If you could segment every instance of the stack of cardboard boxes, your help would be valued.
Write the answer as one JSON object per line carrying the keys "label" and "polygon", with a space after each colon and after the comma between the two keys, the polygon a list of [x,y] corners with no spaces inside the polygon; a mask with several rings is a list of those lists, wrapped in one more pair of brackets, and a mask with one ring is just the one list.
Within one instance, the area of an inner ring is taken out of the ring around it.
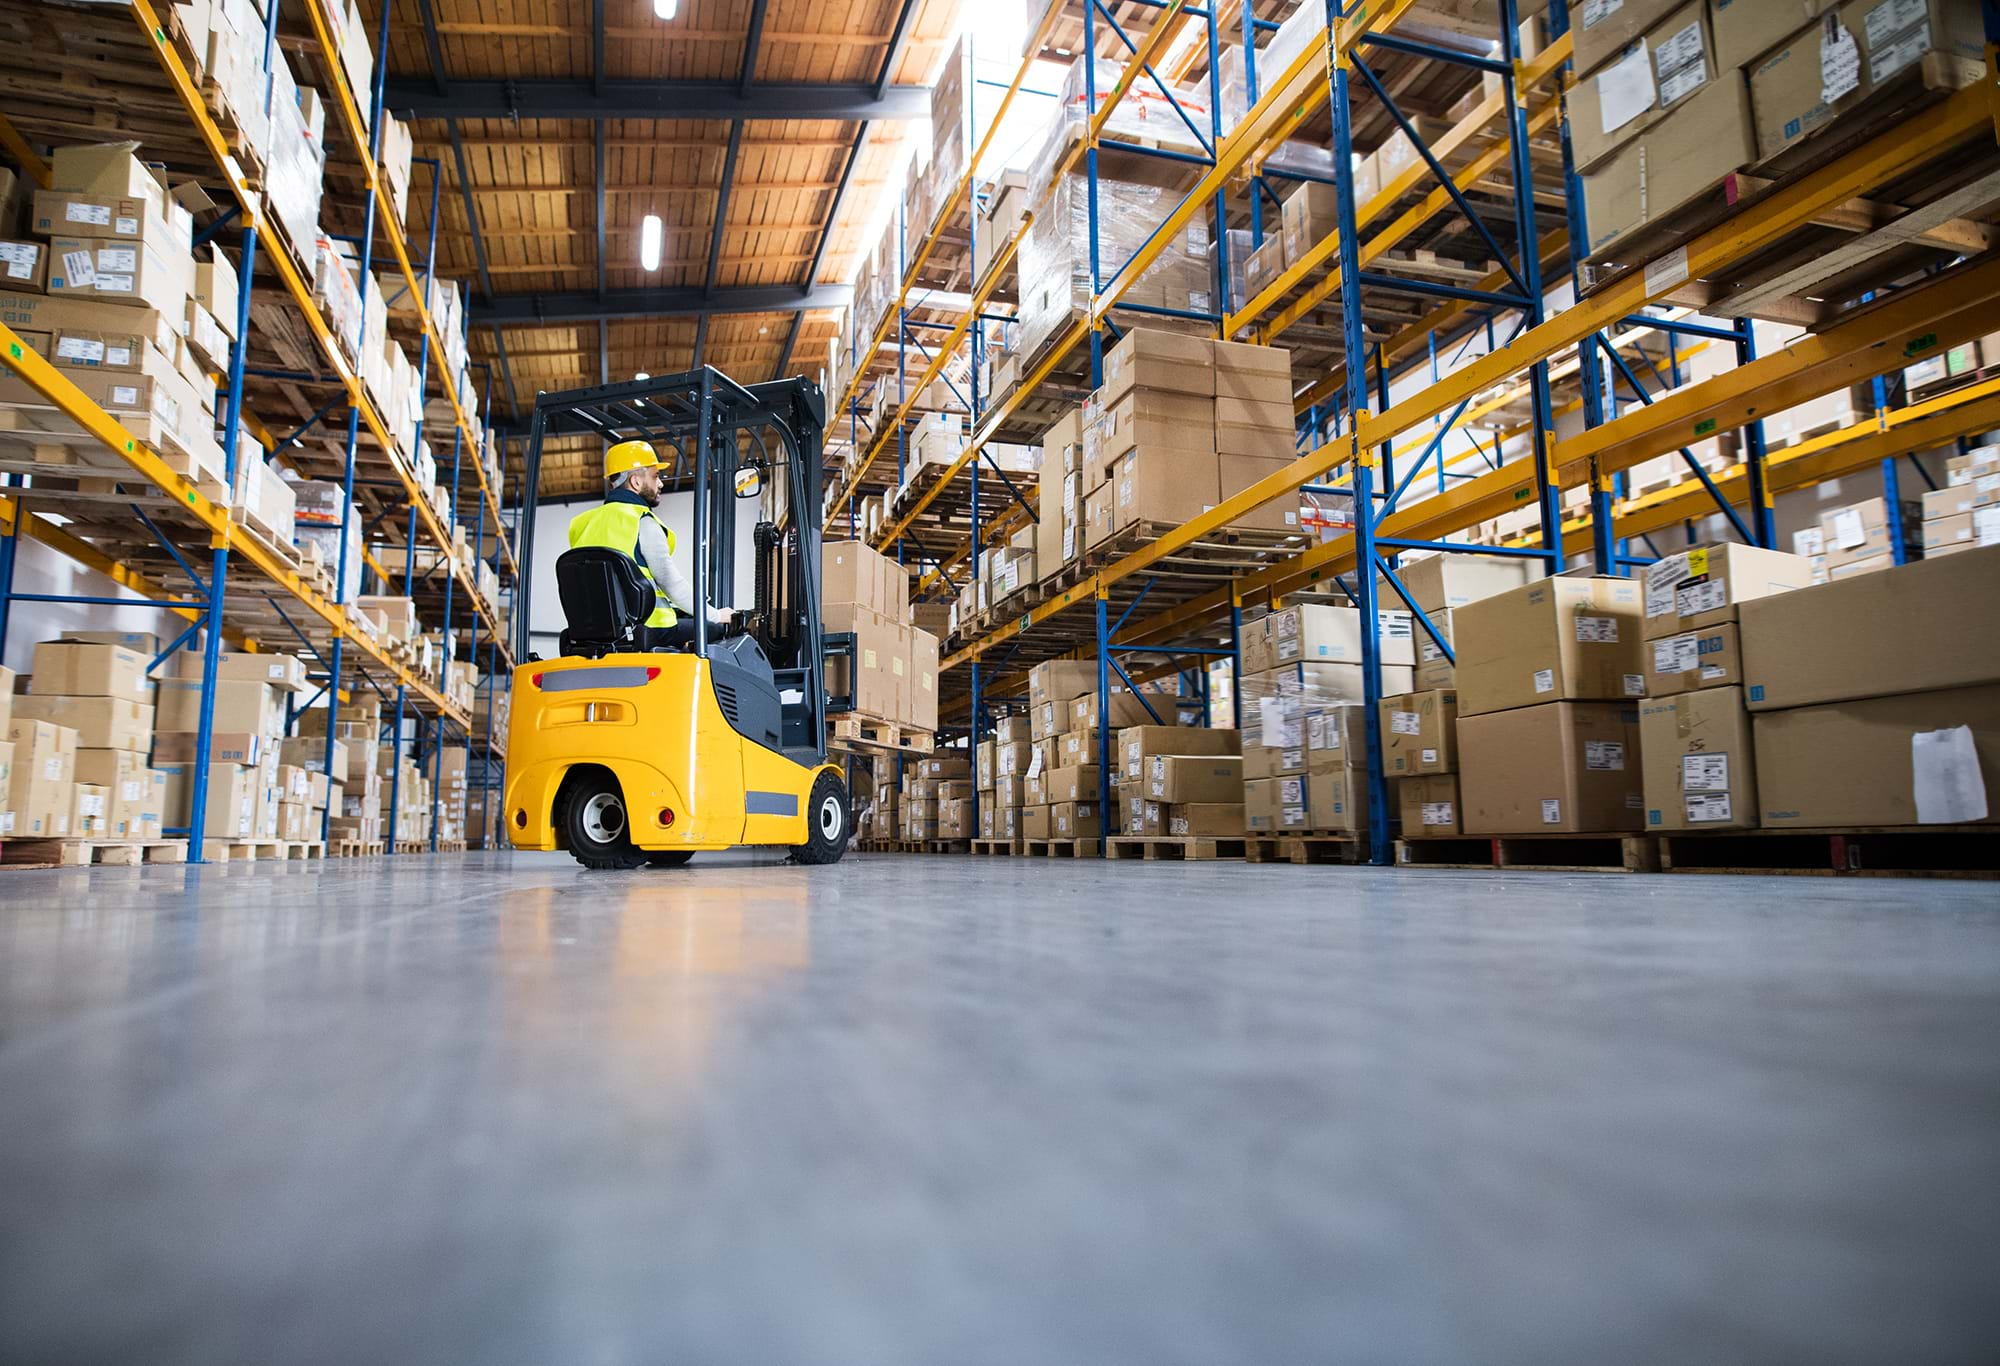
{"label": "stack of cardboard boxes", "polygon": [[393,840],[400,842],[429,840],[432,828],[432,783],[429,773],[397,745],[381,745],[377,757],[377,772],[386,775],[393,769],[395,774],[393,793],[395,800],[394,822],[392,827],[390,807],[392,785],[388,776],[378,779],[376,817],[379,828],[393,831]]}
{"label": "stack of cardboard boxes", "polygon": [[121,839],[159,838],[162,790],[145,759],[153,725],[155,688],[147,673],[153,657],[121,642],[114,633],[80,633],[79,637],[37,644],[28,691],[11,699],[19,785],[12,800],[16,836]]}
{"label": "stack of cardboard boxes", "polygon": [[822,548],[822,627],[828,633],[853,633],[856,637],[853,660],[836,662],[828,671],[827,687],[832,695],[852,695],[854,711],[862,716],[933,733],[937,728],[938,637],[910,624],[909,575],[902,567],[862,542],[829,542]]}
{"label": "stack of cardboard boxes", "polygon": [[[204,837],[224,840],[319,839],[317,827],[302,835],[282,832],[303,829],[319,789],[302,766],[287,763],[284,750],[289,704],[310,689],[301,660],[289,655],[223,651],[218,657],[212,714]],[[173,676],[160,680],[157,726],[153,739],[154,763],[168,774],[170,825],[189,825],[199,741],[200,710],[204,684],[204,660],[201,652],[187,649],[176,656]]]}
{"label": "stack of cardboard boxes", "polygon": [[[28,226],[33,239],[19,238],[18,201],[0,201],[0,239],[9,239],[0,278],[0,308],[13,328],[90,398],[139,436],[178,474],[210,484],[218,499],[224,462],[214,434],[214,391],[209,375],[228,364],[228,335],[235,331],[234,278],[227,264],[204,253],[198,266],[187,187],[175,192],[135,155],[136,143],[58,148],[51,159],[51,186],[34,192]],[[0,377],[0,405],[33,414],[33,424],[54,431],[68,426],[49,401],[10,373]],[[125,461],[105,449],[54,444],[37,456],[60,464],[78,460],[123,469]],[[230,311],[226,324],[198,296],[197,275],[205,280],[211,302]]]}
{"label": "stack of cardboard boxes", "polygon": [[1922,504],[1905,500],[1900,507],[1900,528],[1891,524],[1888,503],[1880,496],[1844,506],[1825,510],[1820,515],[1817,529],[1820,563],[1825,579],[1834,580],[1883,571],[1896,565],[1899,550],[1903,559],[1916,558],[1926,537]]}
{"label": "stack of cardboard boxes", "polygon": [[1926,493],[1922,500],[1924,558],[1936,558],[1980,546],[2000,545],[2000,446],[1986,446],[1948,458],[1946,486]]}
{"label": "stack of cardboard boxes", "polygon": [[1575,577],[1542,579],[1453,609],[1452,630],[1458,710],[1459,824],[1464,834],[1605,833],[1644,828],[1637,702],[1645,692],[1642,587],[1631,579]]}
{"label": "stack of cardboard boxes", "polygon": [[[1251,833],[1352,832],[1366,828],[1368,816],[1365,756],[1351,740],[1362,733],[1341,710],[1363,703],[1362,620],[1357,608],[1300,602],[1247,625],[1241,637],[1242,745],[1246,823]],[[1414,651],[1408,612],[1379,613],[1383,690],[1388,696],[1410,692],[1414,684]]]}
{"label": "stack of cardboard boxes", "polygon": [[1743,658],[1740,621],[1744,604],[1812,586],[1811,565],[1800,556],[1735,544],[1694,548],[1648,565],[1644,581],[1646,697],[1640,706],[1640,746],[1647,829],[1665,831],[1753,828],[1758,822],[1757,778],[1743,684]]}
{"label": "stack of cardboard boxes", "polygon": [[331,725],[336,747],[335,771],[327,776],[336,784],[328,827],[330,839],[376,842],[384,839],[380,812],[385,800],[378,745],[381,718],[380,699],[371,692],[353,694],[336,708],[318,706],[299,715],[299,741],[286,741],[287,749],[296,743],[308,751],[314,746],[323,746]]}
{"label": "stack of cardboard boxes", "polygon": [[1754,165],[1767,175],[1793,172],[1844,144],[1839,129],[1866,130],[1868,112],[1887,107],[1914,90],[1958,88],[1978,82],[1983,68],[1983,34],[1979,0],[1790,0],[1624,0],[1581,7],[1574,32],[1578,81],[1571,96],[1570,129],[1583,186],[1592,254],[1611,251],[1700,199],[1731,174]]}
{"label": "stack of cardboard boxes", "polygon": [[996,719],[994,738],[976,747],[975,778],[980,794],[980,838],[1011,841],[1023,837],[1022,811],[1026,804],[1026,776],[1036,762],[1030,712],[1012,712]]}
{"label": "stack of cardboard boxes", "polygon": [[1746,697],[1752,720],[1759,824],[1767,828],[1839,828],[1987,823],[2000,819],[2000,637],[1991,628],[1994,602],[2000,601],[2000,547],[1976,547],[1961,553],[1743,603],[1740,624]]}
{"label": "stack of cardboard boxes", "polygon": [[907,840],[970,839],[974,833],[971,814],[972,766],[967,757],[942,754],[919,760],[904,760],[904,774],[897,804],[899,837]]}
{"label": "stack of cardboard boxes", "polygon": [[1240,837],[1246,832],[1241,737],[1237,731],[1194,727],[1136,725],[1120,730],[1116,749],[1121,830],[1127,835],[1181,837]]}
{"label": "stack of cardboard boxes", "polygon": [[[1044,433],[1038,530],[1038,575],[1045,579],[1128,526],[1184,524],[1273,472],[1294,456],[1289,351],[1135,327],[1104,357],[1103,383],[1080,409],[1066,413]],[[1232,529],[1295,532],[1300,524],[1296,496],[1273,501],[1233,521]],[[962,600],[961,622],[970,614]]]}

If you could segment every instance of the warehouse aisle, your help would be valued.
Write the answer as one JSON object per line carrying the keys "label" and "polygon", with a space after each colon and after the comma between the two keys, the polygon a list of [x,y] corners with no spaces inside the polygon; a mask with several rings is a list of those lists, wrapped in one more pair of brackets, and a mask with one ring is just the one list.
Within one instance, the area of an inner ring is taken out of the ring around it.
{"label": "warehouse aisle", "polygon": [[743,857],[625,878],[586,875],[558,857],[474,857],[10,876],[0,926],[0,1360],[1011,1363],[1052,1362],[1943,1360],[1978,1356],[2000,1333],[1991,1285],[2000,1221],[2000,900],[1982,883],[1810,883],[1740,879],[1587,877],[878,857],[811,872]]}

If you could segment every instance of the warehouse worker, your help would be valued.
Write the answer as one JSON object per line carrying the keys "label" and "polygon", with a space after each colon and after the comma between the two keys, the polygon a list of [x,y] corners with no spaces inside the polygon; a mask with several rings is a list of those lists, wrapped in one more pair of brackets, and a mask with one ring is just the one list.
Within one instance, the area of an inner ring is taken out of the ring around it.
{"label": "warehouse worker", "polygon": [[[572,518],[568,530],[569,546],[611,548],[636,560],[642,574],[655,588],[657,606],[644,624],[665,636],[654,641],[678,646],[694,643],[693,622],[681,620],[680,613],[691,612],[695,594],[689,581],[674,564],[675,536],[653,513],[663,493],[659,459],[651,443],[641,440],[627,440],[611,445],[605,453],[605,501],[601,506]],[[709,624],[722,629],[735,619],[732,610],[705,607]]]}

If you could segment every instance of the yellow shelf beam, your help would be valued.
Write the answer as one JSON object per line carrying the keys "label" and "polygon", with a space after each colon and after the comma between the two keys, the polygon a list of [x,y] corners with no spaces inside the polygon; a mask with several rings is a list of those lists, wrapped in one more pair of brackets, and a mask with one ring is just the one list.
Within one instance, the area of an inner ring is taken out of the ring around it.
{"label": "yellow shelf beam", "polygon": [[208,499],[194,484],[170,468],[160,456],[86,396],[75,384],[4,324],[0,322],[0,360],[65,415],[169,497],[209,533],[211,548],[226,548],[233,557],[247,562],[323,620],[327,627],[359,649],[387,673],[407,685],[435,711],[463,725],[466,715],[447,703],[440,691],[395,663],[347,618],[346,609],[312,588],[277,553],[231,519],[227,508]]}
{"label": "yellow shelf beam", "polygon": [[[1195,518],[1118,560],[1012,622],[949,656],[943,667],[965,663],[1127,577],[1142,572],[1278,497],[1295,496],[1299,487],[1350,461],[1374,461],[1374,451],[1424,422],[1546,360],[1680,288],[1689,280],[1712,275],[1836,206],[1861,196],[1909,167],[1939,155],[1994,123],[1999,88],[1985,84],[1963,90],[1860,146],[1816,172],[1772,193],[1642,270],[1632,270],[1590,297],[1380,414],[1361,410],[1347,436],[1310,452]],[[1385,534],[1406,534],[1385,523]]]}
{"label": "yellow shelf beam", "polygon": [[[452,555],[453,539],[442,527],[361,382],[313,300],[311,289],[264,209],[262,193],[252,187],[206,107],[202,96],[168,39],[166,29],[149,0],[130,0],[129,8],[224,179],[241,210],[243,221],[257,229],[260,240],[271,243],[271,249],[263,253],[296,305],[328,365],[338,374],[349,400],[388,459],[429,537],[448,556]],[[452,570],[497,641],[506,639],[497,621],[454,556]],[[242,288],[252,288],[252,281],[243,281]],[[503,644],[503,657],[512,662]]]}

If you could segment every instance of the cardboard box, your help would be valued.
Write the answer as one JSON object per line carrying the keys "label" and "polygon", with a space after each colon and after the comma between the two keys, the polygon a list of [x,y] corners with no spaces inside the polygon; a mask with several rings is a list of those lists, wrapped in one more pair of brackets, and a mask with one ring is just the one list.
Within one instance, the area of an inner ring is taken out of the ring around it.
{"label": "cardboard box", "polygon": [[154,772],[147,765],[143,753],[122,749],[78,747],[75,764],[76,783],[97,786],[104,794],[105,835],[110,838],[143,838],[142,829],[149,813],[157,821],[159,810],[154,791]]}
{"label": "cardboard box", "polygon": [[1135,388],[1212,398],[1216,392],[1210,344],[1206,338],[1141,327],[1132,329],[1104,355],[1099,400],[1107,408]]}
{"label": "cardboard box", "polygon": [[[218,654],[217,680],[265,683],[282,692],[305,693],[313,690],[302,659],[291,654],[223,651]],[[203,654],[193,650],[185,650],[175,656],[175,673],[178,678],[198,680],[203,677]]]}
{"label": "cardboard box", "polygon": [[1048,824],[1051,831],[1049,838],[1074,839],[1101,837],[1104,833],[1099,815],[1099,807],[1095,801],[1087,802],[1053,802],[1048,808]]}
{"label": "cardboard box", "polygon": [[1940,517],[1927,518],[1923,524],[1923,546],[1927,557],[1935,556],[1940,551],[1948,553],[1957,549],[1976,545],[1973,516],[1970,512]]}
{"label": "cardboard box", "polygon": [[1647,828],[1664,831],[1751,828],[1758,824],[1756,768],[1750,720],[1741,687],[1729,685],[1644,701],[1640,706],[1640,747]]}
{"label": "cardboard box", "polygon": [[1711,25],[1715,40],[1718,67],[1723,70],[1745,68],[1833,6],[1834,0],[1710,0]]}
{"label": "cardboard box", "polygon": [[[226,731],[218,729],[212,731],[209,753],[212,765],[257,766],[272,746],[270,738],[258,732],[246,731]],[[194,764],[198,750],[198,731],[157,731],[153,737],[152,762],[155,766]]]}
{"label": "cardboard box", "polygon": [[1084,549],[1090,549],[1108,540],[1118,527],[1116,489],[1114,484],[1108,482],[1089,491],[1084,498]]}
{"label": "cardboard box", "polygon": [[1119,772],[1124,780],[1137,784],[1150,773],[1150,759],[1162,755],[1210,755],[1241,756],[1241,734],[1235,731],[1188,727],[1137,725],[1121,730],[1118,737]]}
{"label": "cardboard box", "polygon": [[1111,478],[1114,491],[1114,528],[1119,529],[1141,523],[1181,524],[1210,510],[1218,503],[1219,473],[1218,457],[1211,451],[1191,451],[1162,447],[1142,447],[1118,457],[1112,467]]}
{"label": "cardboard box", "polygon": [[1631,138],[1582,178],[1592,254],[1605,252],[1648,225],[1670,217],[1758,159],[1750,94],[1739,74],[1727,73],[1708,83],[1675,110],[1672,117]]}
{"label": "cardboard box", "polygon": [[181,317],[192,289],[194,267],[185,238],[169,243],[165,221],[148,216],[141,234],[131,238],[58,235],[50,237],[47,288],[51,296],[76,295],[96,301],[138,305]]}
{"label": "cardboard box", "polygon": [[1230,803],[1240,799],[1244,781],[1243,762],[1240,757],[1220,755],[1194,756],[1156,755],[1151,758],[1145,792],[1148,798],[1170,803]]}
{"label": "cardboard box", "polygon": [[1646,697],[1666,697],[1699,689],[1742,684],[1743,678],[1739,626],[1732,621],[1721,624],[1648,641],[1646,645],[1647,660]]}
{"label": "cardboard box", "polygon": [[14,670],[0,666],[0,735],[4,735],[11,719],[15,685],[17,676]]}
{"label": "cardboard box", "polygon": [[1428,775],[1405,777],[1398,784],[1399,814],[1403,838],[1446,837],[1460,834],[1458,779],[1455,774],[1441,773]]}
{"label": "cardboard box", "polygon": [[26,719],[46,721],[75,731],[78,748],[127,750],[143,753],[151,744],[154,725],[154,706],[124,698],[100,697],[45,696],[39,692],[14,698],[13,715]]}
{"label": "cardboard box", "polygon": [[[1896,548],[1895,535],[1890,526],[1888,504],[1879,497],[1820,512],[1819,521],[1829,573],[1846,565],[1887,555],[1893,557]],[[1921,503],[1905,499],[1899,507],[1903,544],[1906,550],[1920,543]]]}
{"label": "cardboard box", "polygon": [[70,641],[41,642],[35,646],[32,669],[34,692],[46,695],[119,697],[150,705],[154,700],[154,683],[146,676],[152,658],[120,646]]}
{"label": "cardboard box", "polygon": [[[1577,73],[1583,76],[1593,72],[1611,58],[1619,55],[1682,4],[1685,0],[1615,0],[1611,3],[1589,3],[1580,5],[1572,20],[1574,48],[1573,64]],[[1758,0],[1762,4],[1769,5],[1771,0]]]}
{"label": "cardboard box", "polygon": [[1041,776],[1042,789],[1050,803],[1091,803],[1097,801],[1103,771],[1098,764],[1085,764],[1055,768]]}
{"label": "cardboard box", "polygon": [[1439,613],[1522,587],[1536,578],[1539,567],[1524,559],[1458,554],[1440,554],[1405,560],[1397,569],[1397,575],[1414,602],[1436,621]]}
{"label": "cardboard box", "polygon": [[1573,86],[1569,93],[1570,127],[1575,163],[1580,172],[1595,169],[1620,147],[1668,120],[1674,111],[1707,86],[1717,82],[1714,42],[1707,23],[1706,0],[1686,0],[1648,29],[1640,41]]}
{"label": "cardboard box", "polygon": [[258,805],[263,791],[262,773],[257,767],[229,764],[211,764],[204,813],[204,838],[243,839],[259,837]]}
{"label": "cardboard box", "polygon": [[1548,578],[1454,609],[1453,625],[1460,717],[1560,701],[1610,700],[1642,696],[1645,685],[1641,588],[1635,581],[1613,578]]}
{"label": "cardboard box", "polygon": [[[1767,161],[1816,136],[1906,73],[1919,73],[1931,88],[1958,88],[1978,82],[1983,66],[1983,30],[1979,5],[1968,0],[1851,0],[1810,23],[1749,68],[1759,153]],[[1843,63],[1830,49],[1832,44],[1853,47],[1853,56]]]}
{"label": "cardboard box", "polygon": [[1987,685],[1872,698],[1756,714],[1753,719],[1761,824],[1775,829],[2000,822],[2000,686]]}
{"label": "cardboard box", "polygon": [[1365,729],[1367,710],[1362,704],[1318,708],[1307,712],[1304,725],[1305,754],[1303,767],[1305,771],[1328,771],[1339,768],[1360,768],[1366,766],[1367,758]]}
{"label": "cardboard box", "polygon": [[1852,576],[1804,590],[1743,604],[1741,626],[1744,673],[1750,710],[1763,711],[1903,693],[1925,692],[2000,681],[2000,633],[1976,625],[1992,621],[1993,604],[2000,601],[2000,546],[1976,548],[1938,560],[1918,561],[1880,573]]}
{"label": "cardboard box", "polygon": [[[1284,199],[1281,212],[1281,226],[1285,257],[1288,262],[1300,262],[1321,240],[1338,230],[1339,214],[1336,187],[1331,184],[1308,181],[1300,184]],[[1357,197],[1357,205],[1366,203]]]}
{"label": "cardboard box", "polygon": [[[211,725],[214,730],[257,733],[275,739],[286,733],[285,693],[260,681],[232,679],[218,681],[214,686],[214,702]],[[167,732],[196,732],[199,728],[199,708],[204,685],[199,679],[180,678],[161,680],[157,729]]]}
{"label": "cardboard box", "polygon": [[1440,637],[1445,647],[1452,644],[1452,609],[1437,611],[1426,609],[1425,614],[1430,624],[1429,628],[1413,619],[1413,642],[1416,654],[1415,685],[1419,691],[1456,687],[1456,666],[1439,643]]}
{"label": "cardboard box", "polygon": [[348,782],[349,754],[348,746],[337,738],[334,742],[330,767],[324,737],[295,737],[282,740],[279,752],[281,764],[296,766],[308,772],[327,777],[334,783]]}
{"label": "cardboard box", "polygon": [[44,243],[33,241],[0,239],[0,289],[39,293],[46,291],[48,272],[48,250]]}
{"label": "cardboard box", "polygon": [[[1219,453],[1217,503],[1222,502],[1284,468],[1291,461],[1287,455],[1272,457]],[[1297,532],[1300,524],[1300,498],[1296,492],[1290,492],[1232,520],[1229,524],[1232,529]]]}
{"label": "cardboard box", "polygon": [[68,824],[70,838],[106,838],[108,833],[106,821],[107,797],[104,787],[90,784],[73,783],[70,788],[71,800]]}
{"label": "cardboard box", "polygon": [[1281,231],[1266,238],[1264,242],[1251,250],[1246,259],[1244,270],[1246,286],[1253,299],[1261,294],[1283,274],[1285,267],[1285,242]]}
{"label": "cardboard box", "polygon": [[1052,837],[1053,824],[1049,805],[1045,803],[1032,803],[1021,808],[1019,822],[1020,838],[1045,840]]}
{"label": "cardboard box", "polygon": [[19,838],[47,838],[68,836],[76,754],[76,731],[51,722],[17,716],[9,723],[8,738],[13,750],[4,812],[12,817],[11,829],[0,821],[0,833]]}
{"label": "cardboard box", "polygon": [[1812,586],[1811,567],[1806,557],[1733,543],[1695,548],[1660,559],[1645,568],[1645,637],[1652,640],[1738,620],[1738,605],[1744,601]]}
{"label": "cardboard box", "polygon": [[[1265,618],[1270,668],[1299,662],[1360,664],[1362,660],[1362,617],[1357,608],[1303,602],[1270,614]],[[1410,613],[1396,611],[1378,611],[1380,659],[1384,665],[1414,667],[1415,660]]]}
{"label": "cardboard box", "polygon": [[1595,833],[1643,829],[1645,819],[1637,706],[1619,702],[1557,702],[1473,715],[1463,713],[1463,688],[1459,729],[1461,827],[1466,834]]}
{"label": "cardboard box", "polygon": [[[1245,832],[1245,808],[1241,802],[1231,803],[1189,803],[1167,806],[1164,810],[1165,834],[1175,837],[1241,837]],[[1149,811],[1155,808],[1149,803]]]}
{"label": "cardboard box", "polygon": [[1435,690],[1384,698],[1379,706],[1384,773],[1394,777],[1453,772],[1457,767],[1456,733],[1458,710],[1457,693],[1452,690]]}
{"label": "cardboard box", "polygon": [[1210,342],[1217,397],[1235,397],[1271,401],[1291,402],[1293,390],[1289,348],[1215,340]]}

